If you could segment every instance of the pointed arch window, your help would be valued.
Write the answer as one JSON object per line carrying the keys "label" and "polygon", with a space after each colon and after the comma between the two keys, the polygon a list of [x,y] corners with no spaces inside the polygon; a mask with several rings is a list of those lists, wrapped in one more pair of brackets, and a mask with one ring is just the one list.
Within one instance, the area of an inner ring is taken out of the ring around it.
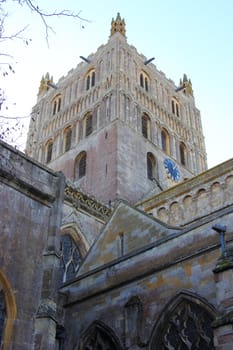
{"label": "pointed arch window", "polygon": [[171,103],[172,114],[176,115],[178,118],[180,115],[180,105],[176,98],[172,98]]}
{"label": "pointed arch window", "polygon": [[140,86],[143,87],[144,87],[144,80],[142,72],[140,75]]}
{"label": "pointed arch window", "polygon": [[149,348],[152,349],[156,348],[161,350],[174,349],[183,349],[210,350],[214,349],[213,336],[213,331],[211,325],[214,319],[213,312],[209,307],[198,300],[196,302],[193,297],[192,300],[181,300],[173,310],[169,308],[161,317],[161,321],[158,323]]}
{"label": "pointed arch window", "polygon": [[58,98],[58,102],[57,111],[59,112],[61,108],[61,97]]}
{"label": "pointed arch window", "polygon": [[53,115],[54,115],[59,112],[60,112],[61,108],[61,96],[60,94],[56,96],[55,97],[53,100],[52,105],[53,113],[52,111]]}
{"label": "pointed arch window", "polygon": [[153,180],[156,178],[156,160],[154,156],[151,152],[148,152],[147,155],[147,175],[148,179]]}
{"label": "pointed arch window", "polygon": [[90,75],[88,75],[86,79],[86,90],[89,90],[90,86]]}
{"label": "pointed arch window", "polygon": [[182,165],[186,166],[187,164],[187,150],[186,146],[182,141],[179,146],[180,154],[180,161]]}
{"label": "pointed arch window", "polygon": [[148,75],[144,72],[141,72],[139,78],[140,82],[140,86],[146,90],[144,91],[147,91],[148,93],[149,89],[149,85],[150,79]]}
{"label": "pointed arch window", "polygon": [[57,101],[55,100],[53,104],[53,115],[57,114],[56,113],[57,107]]}
{"label": "pointed arch window", "polygon": [[93,117],[92,113],[89,113],[86,117],[86,137],[90,135],[93,131]]}
{"label": "pointed arch window", "polygon": [[113,331],[107,326],[102,323],[97,321],[88,328],[83,335],[80,340],[79,350],[83,350],[121,350],[122,348],[120,344]]}
{"label": "pointed arch window", "polygon": [[75,277],[80,265],[81,261],[81,256],[78,247],[73,239],[69,234],[66,234],[61,237],[60,252],[60,279],[61,283],[63,283]]}
{"label": "pointed arch window", "polygon": [[72,135],[72,131],[71,127],[70,127],[66,129],[64,133],[64,152],[65,152],[69,151],[71,147]]}
{"label": "pointed arch window", "polygon": [[95,86],[95,69],[92,69],[87,73],[86,78],[86,90],[89,90],[90,88]]}
{"label": "pointed arch window", "polygon": [[53,146],[53,141],[52,140],[48,141],[48,142],[46,146],[46,163],[48,163],[52,160]]}
{"label": "pointed arch window", "polygon": [[166,131],[168,130],[162,129],[161,134],[161,143],[162,149],[166,154],[170,154],[170,140],[169,133]]}
{"label": "pointed arch window", "polygon": [[93,71],[91,77],[91,85],[92,87],[95,86],[95,71]]}
{"label": "pointed arch window", "polygon": [[75,180],[76,180],[80,179],[86,175],[86,158],[87,160],[86,152],[84,151],[79,154],[75,163],[76,163],[75,168]]}
{"label": "pointed arch window", "polygon": [[142,116],[141,123],[142,133],[145,138],[149,138],[150,136],[150,119],[148,115],[144,113]]}

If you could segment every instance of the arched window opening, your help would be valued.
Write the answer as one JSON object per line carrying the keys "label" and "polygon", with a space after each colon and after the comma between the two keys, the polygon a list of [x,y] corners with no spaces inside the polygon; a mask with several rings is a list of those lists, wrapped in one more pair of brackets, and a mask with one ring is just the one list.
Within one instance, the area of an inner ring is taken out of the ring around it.
{"label": "arched window opening", "polygon": [[95,86],[95,70],[93,69],[89,71],[86,76],[86,90],[89,90],[90,88]]}
{"label": "arched window opening", "polygon": [[173,100],[171,101],[172,105],[172,113],[175,114],[175,101]]}
{"label": "arched window opening", "polygon": [[84,151],[79,154],[75,163],[75,177],[74,175],[75,180],[76,180],[80,179],[86,175],[86,151],[85,153]]}
{"label": "arched window opening", "polygon": [[148,91],[148,80],[146,76],[145,79],[145,90]]}
{"label": "arched window opening", "polygon": [[52,111],[53,115],[54,115],[60,111],[61,109],[61,95],[57,95],[57,97],[56,95],[52,102]]}
{"label": "arched window opening", "polygon": [[3,290],[0,290],[0,348],[3,340],[3,338],[4,332],[6,320],[6,307],[4,294]]}
{"label": "arched window opening", "polygon": [[51,141],[50,140],[47,144],[46,151],[46,163],[49,163],[52,159],[53,146],[53,142]]}
{"label": "arched window opening", "polygon": [[122,348],[120,344],[113,331],[108,327],[104,325],[100,322],[95,322],[92,326],[87,329],[80,341],[80,344],[79,349],[82,350],[118,350],[116,349],[121,350]]}
{"label": "arched window opening", "polygon": [[89,90],[90,86],[90,75],[88,75],[86,81],[86,90]]}
{"label": "arched window opening", "polygon": [[156,176],[155,177],[156,169],[156,161],[154,155],[152,153],[148,152],[147,155],[147,175],[148,179],[153,180],[154,180]]}
{"label": "arched window opening", "polygon": [[71,147],[72,134],[72,130],[73,129],[69,128],[65,131],[64,136],[64,150],[65,152],[69,151]]}
{"label": "arched window opening", "polygon": [[146,90],[144,91],[147,91],[148,93],[149,89],[149,81],[150,81],[149,77],[145,72],[141,72],[139,77],[140,79],[140,86]]}
{"label": "arched window opening", "polygon": [[161,134],[161,141],[162,149],[166,154],[170,154],[170,143],[169,136],[168,132],[164,129],[162,129]]}
{"label": "arched window opening", "polygon": [[86,136],[88,136],[92,133],[93,129],[93,116],[92,114],[88,114],[86,117]]}
{"label": "arched window opening", "polygon": [[150,132],[150,118],[145,114],[143,114],[142,117],[141,121],[142,133],[145,138],[149,138]]}
{"label": "arched window opening", "polygon": [[58,104],[57,111],[59,112],[61,108],[61,98],[58,98]]}
{"label": "arched window opening", "polygon": [[213,331],[211,325],[214,319],[213,312],[210,311],[210,308],[197,301],[184,299],[178,303],[174,309],[166,312],[162,315],[161,320],[156,328],[156,331],[152,338],[150,349],[154,349],[154,348],[162,350],[173,349],[183,349],[210,350],[214,349],[213,336]]}
{"label": "arched window opening", "polygon": [[171,105],[172,113],[178,117],[180,116],[180,107],[179,103],[176,98],[172,98],[171,103]]}
{"label": "arched window opening", "polygon": [[75,277],[80,265],[81,261],[81,256],[78,248],[73,239],[70,235],[66,234],[61,237],[60,254],[60,279],[61,283],[63,283]]}
{"label": "arched window opening", "polygon": [[58,102],[54,101],[53,108],[53,115],[57,114],[56,113],[57,107],[57,103]]}
{"label": "arched window opening", "polygon": [[185,166],[186,164],[187,166],[187,152],[185,144],[182,141],[180,144],[180,160],[181,164]]}
{"label": "arched window opening", "polygon": [[95,71],[92,72],[91,84],[92,88],[95,84]]}
{"label": "arched window opening", "polygon": [[143,87],[144,87],[144,82],[143,75],[141,72],[140,77],[140,86]]}

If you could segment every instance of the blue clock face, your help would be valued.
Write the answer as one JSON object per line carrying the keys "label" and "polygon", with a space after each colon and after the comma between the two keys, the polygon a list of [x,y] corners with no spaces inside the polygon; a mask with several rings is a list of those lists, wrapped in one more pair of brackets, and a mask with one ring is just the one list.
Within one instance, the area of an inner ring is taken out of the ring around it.
{"label": "blue clock face", "polygon": [[168,175],[171,179],[177,182],[180,180],[180,175],[179,170],[176,164],[172,159],[168,158],[167,157],[164,161],[164,165]]}

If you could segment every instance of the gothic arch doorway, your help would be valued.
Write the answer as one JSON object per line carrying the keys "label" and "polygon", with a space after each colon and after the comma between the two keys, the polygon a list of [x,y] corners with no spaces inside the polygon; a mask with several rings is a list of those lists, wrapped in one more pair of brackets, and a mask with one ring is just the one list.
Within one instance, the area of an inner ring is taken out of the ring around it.
{"label": "gothic arch doorway", "polygon": [[213,334],[211,326],[212,323],[215,318],[215,311],[206,301],[188,292],[182,292],[166,306],[152,333],[152,336],[150,341],[149,350],[153,350],[157,349],[162,350],[214,350],[213,338]]}
{"label": "gothic arch doorway", "polygon": [[121,347],[120,342],[112,330],[107,326],[101,322],[97,321],[96,321],[87,329],[81,338],[80,344],[79,345],[78,350],[122,350],[122,345]]}

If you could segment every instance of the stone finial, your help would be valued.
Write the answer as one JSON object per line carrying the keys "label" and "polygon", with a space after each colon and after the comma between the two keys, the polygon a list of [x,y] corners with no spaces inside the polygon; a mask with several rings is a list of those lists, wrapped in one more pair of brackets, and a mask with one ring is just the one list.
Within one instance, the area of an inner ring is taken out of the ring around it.
{"label": "stone finial", "polygon": [[38,95],[42,94],[44,92],[48,91],[49,87],[48,83],[52,83],[53,81],[53,76],[50,77],[49,73],[47,72],[45,76],[43,75],[41,79],[39,90],[39,91]]}
{"label": "stone finial", "polygon": [[117,13],[117,15],[116,19],[112,18],[111,27],[111,36],[112,36],[117,32],[121,33],[124,37],[126,33],[125,27],[125,23],[124,19],[121,19],[120,13]]}
{"label": "stone finial", "polygon": [[184,88],[183,90],[186,95],[193,96],[193,92],[191,80],[187,78],[187,76],[185,73],[183,76],[182,84]]}

